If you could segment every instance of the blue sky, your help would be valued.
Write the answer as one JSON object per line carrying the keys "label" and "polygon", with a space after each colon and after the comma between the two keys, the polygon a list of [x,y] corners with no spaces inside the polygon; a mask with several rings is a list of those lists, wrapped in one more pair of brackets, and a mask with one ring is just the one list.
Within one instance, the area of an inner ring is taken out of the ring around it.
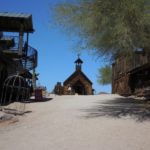
{"label": "blue sky", "polygon": [[[0,0],[1,3],[0,8],[0,12],[11,12],[24,13],[28,13],[32,14],[33,24],[35,31],[33,34],[30,34],[29,41],[29,45],[30,45],[38,50],[38,66],[36,70],[40,75],[36,84],[46,86],[49,92],[53,89],[55,84],[59,81],[63,83],[75,70],[74,62],[77,57],[77,53],[75,50],[75,39],[74,39],[67,35],[59,29],[60,28],[55,26],[51,17],[51,8],[55,3],[59,3],[63,1],[63,0],[26,0]],[[111,93],[111,85],[106,86],[102,86],[97,83],[98,68],[99,68],[105,64],[101,59],[97,59],[97,57],[92,55],[87,51],[83,51],[81,54],[81,58],[84,62],[82,66],[83,71],[93,83],[93,88],[98,92],[103,91]]]}

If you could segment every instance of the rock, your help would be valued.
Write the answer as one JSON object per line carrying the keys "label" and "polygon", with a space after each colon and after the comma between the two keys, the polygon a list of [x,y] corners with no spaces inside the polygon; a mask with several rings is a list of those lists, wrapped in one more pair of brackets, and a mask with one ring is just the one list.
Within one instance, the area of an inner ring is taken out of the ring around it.
{"label": "rock", "polygon": [[0,122],[11,120],[15,118],[15,116],[11,114],[7,114],[3,112],[0,112]]}

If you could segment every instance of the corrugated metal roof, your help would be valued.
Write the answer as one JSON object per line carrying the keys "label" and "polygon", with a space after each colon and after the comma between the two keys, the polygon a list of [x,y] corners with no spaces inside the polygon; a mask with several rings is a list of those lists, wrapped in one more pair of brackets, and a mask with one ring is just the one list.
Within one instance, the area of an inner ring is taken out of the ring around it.
{"label": "corrugated metal roof", "polygon": [[4,32],[3,31],[15,32],[19,32],[21,28],[22,24],[23,26],[23,31],[26,32],[32,32],[34,31],[32,21],[32,16],[31,14],[19,13],[14,13],[4,12],[0,12],[0,31]]}
{"label": "corrugated metal roof", "polygon": [[4,12],[0,12],[0,16],[9,17],[23,18],[26,18],[31,17],[31,14],[20,13],[16,13]]}

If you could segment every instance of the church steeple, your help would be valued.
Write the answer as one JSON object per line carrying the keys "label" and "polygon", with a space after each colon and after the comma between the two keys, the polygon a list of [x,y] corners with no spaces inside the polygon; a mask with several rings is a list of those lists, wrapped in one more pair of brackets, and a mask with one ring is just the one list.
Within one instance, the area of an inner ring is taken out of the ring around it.
{"label": "church steeple", "polygon": [[80,54],[78,54],[78,59],[74,62],[76,65],[76,71],[81,71],[83,61],[80,59]]}

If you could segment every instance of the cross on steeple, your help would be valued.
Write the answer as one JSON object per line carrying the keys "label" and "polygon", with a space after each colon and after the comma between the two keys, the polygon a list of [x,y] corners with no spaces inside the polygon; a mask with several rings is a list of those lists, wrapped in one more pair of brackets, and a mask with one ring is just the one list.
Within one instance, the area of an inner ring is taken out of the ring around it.
{"label": "cross on steeple", "polygon": [[77,56],[78,56],[78,60],[79,59],[81,54],[79,52]]}

